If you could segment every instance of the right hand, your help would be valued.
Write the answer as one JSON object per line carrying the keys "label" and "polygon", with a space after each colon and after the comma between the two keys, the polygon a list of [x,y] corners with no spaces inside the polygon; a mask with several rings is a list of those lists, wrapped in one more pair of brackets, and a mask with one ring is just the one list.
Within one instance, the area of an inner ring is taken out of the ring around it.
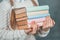
{"label": "right hand", "polygon": [[31,22],[31,27],[29,29],[25,30],[25,33],[30,34],[36,34],[37,29],[37,25],[36,22],[32,21],[34,22]]}

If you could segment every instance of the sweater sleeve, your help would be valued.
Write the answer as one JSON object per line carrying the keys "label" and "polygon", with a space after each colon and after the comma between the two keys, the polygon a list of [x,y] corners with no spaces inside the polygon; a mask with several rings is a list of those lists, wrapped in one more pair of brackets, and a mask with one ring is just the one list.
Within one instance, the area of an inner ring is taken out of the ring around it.
{"label": "sweater sleeve", "polygon": [[3,40],[14,40],[12,39],[17,40],[24,40],[27,35],[24,31],[25,30],[17,30],[13,31],[9,30],[0,30],[0,39]]}
{"label": "sweater sleeve", "polygon": [[[15,30],[14,32],[13,30],[9,30],[9,28],[7,26],[8,25],[8,14],[9,14],[9,11],[11,7],[10,6],[9,2],[4,1],[0,3],[0,40],[24,40],[27,35],[27,34],[24,32],[24,30]],[[8,14],[7,13],[8,13]],[[6,28],[7,28],[7,29]]]}
{"label": "sweater sleeve", "polygon": [[45,37],[49,34],[50,30],[49,28],[48,31],[43,31],[42,29],[39,33],[38,31],[38,34],[40,37]]}

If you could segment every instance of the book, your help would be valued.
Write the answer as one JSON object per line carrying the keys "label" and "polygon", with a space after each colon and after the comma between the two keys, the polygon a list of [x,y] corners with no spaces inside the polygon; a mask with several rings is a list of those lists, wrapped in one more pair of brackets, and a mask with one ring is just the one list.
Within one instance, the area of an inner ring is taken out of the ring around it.
{"label": "book", "polygon": [[27,19],[26,8],[24,7],[20,8],[16,8],[12,10],[14,10],[14,18],[15,22],[13,23],[12,21],[13,25],[9,28],[14,30],[16,30],[14,29],[20,30],[28,28],[27,21]]}
{"label": "book", "polygon": [[46,17],[49,16],[50,16],[49,11],[49,6],[47,5],[45,6],[39,6],[29,7],[26,9],[27,11],[28,22],[28,26],[32,26],[29,24],[33,21],[35,21],[36,22],[38,26],[43,26],[43,21],[45,21]]}

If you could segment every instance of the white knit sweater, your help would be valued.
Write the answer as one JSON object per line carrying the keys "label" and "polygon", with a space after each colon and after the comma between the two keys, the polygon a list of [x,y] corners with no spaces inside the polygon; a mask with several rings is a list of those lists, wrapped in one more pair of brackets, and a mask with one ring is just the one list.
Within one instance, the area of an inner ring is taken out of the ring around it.
{"label": "white knit sweater", "polygon": [[[9,2],[9,0],[3,0],[0,4],[0,40],[6,40],[4,39],[9,40],[35,40],[35,37],[32,35],[28,35],[23,31],[25,30],[15,30],[15,31],[7,29],[9,30],[6,30],[7,27],[8,29],[10,18],[10,13],[12,8]],[[14,4],[13,8],[28,7],[29,7],[33,6],[32,2],[30,1],[32,0],[14,0]],[[38,35],[41,37],[43,37],[47,36],[50,30],[50,29],[46,32],[45,33],[43,30],[41,35],[39,31]],[[35,0],[38,5],[39,5],[37,0]]]}

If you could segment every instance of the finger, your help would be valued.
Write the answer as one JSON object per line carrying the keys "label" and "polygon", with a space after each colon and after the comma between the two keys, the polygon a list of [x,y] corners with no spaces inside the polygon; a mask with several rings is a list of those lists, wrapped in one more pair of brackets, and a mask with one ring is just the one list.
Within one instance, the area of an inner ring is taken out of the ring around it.
{"label": "finger", "polygon": [[52,18],[48,19],[47,18],[47,23],[45,28],[49,28],[53,26],[53,23],[51,19]]}
{"label": "finger", "polygon": [[47,19],[43,22],[43,26],[42,28],[43,30],[46,26],[47,28]]}
{"label": "finger", "polygon": [[33,25],[33,29],[32,33],[36,33],[37,29],[37,25]]}
{"label": "finger", "polygon": [[54,27],[55,23],[55,21],[53,20],[51,20],[51,27]]}
{"label": "finger", "polygon": [[55,23],[54,24],[54,19],[53,21],[50,17],[49,20],[48,18],[46,22],[45,20],[46,23],[44,27],[43,25],[43,28],[52,28],[53,27]]}
{"label": "finger", "polygon": [[29,33],[34,34],[35,34],[37,30],[37,26],[36,22],[35,22],[31,24],[32,29],[33,27],[32,32]]}
{"label": "finger", "polygon": [[39,31],[41,26],[39,27],[37,24],[37,31]]}
{"label": "finger", "polygon": [[35,21],[33,21],[30,23],[31,25],[35,24]]}
{"label": "finger", "polygon": [[37,28],[35,26],[32,31],[31,30],[30,34],[36,34],[37,30]]}
{"label": "finger", "polygon": [[25,31],[28,35],[30,31],[31,32],[32,29],[25,30]]}
{"label": "finger", "polygon": [[53,19],[53,23],[55,26],[55,21]]}
{"label": "finger", "polygon": [[46,19],[43,24],[43,29],[48,28],[52,25],[51,24],[50,20],[51,22],[50,17],[46,17]]}
{"label": "finger", "polygon": [[54,25],[54,21],[51,19],[50,18],[49,27],[51,27],[51,29]]}

